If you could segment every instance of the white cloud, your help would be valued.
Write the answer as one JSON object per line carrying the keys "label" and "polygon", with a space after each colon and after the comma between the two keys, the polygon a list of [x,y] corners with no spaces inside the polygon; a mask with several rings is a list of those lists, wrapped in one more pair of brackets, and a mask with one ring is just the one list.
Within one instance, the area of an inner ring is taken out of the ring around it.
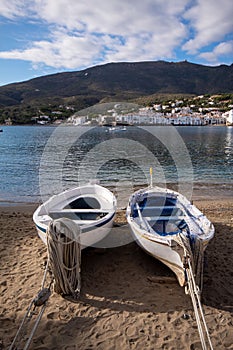
{"label": "white cloud", "polygon": [[[232,32],[231,7],[231,0],[221,0],[221,3],[211,0],[197,0],[194,5],[192,0],[137,0],[131,1],[117,0],[55,0],[1,0],[0,7],[0,15],[17,21],[17,17],[23,17],[25,22],[33,20],[46,27],[50,34],[46,37],[41,37],[41,40],[30,42],[19,50],[0,52],[0,58],[24,60],[30,61],[34,66],[43,64],[48,67],[72,69],[79,69],[99,63],[104,63],[112,61],[133,61],[167,59],[174,59],[176,50],[183,44],[183,49],[190,53],[200,54],[199,49],[215,42],[218,38],[222,40],[225,34]],[[215,53],[205,52],[202,57],[213,61],[219,54],[220,47],[215,49]],[[193,30],[194,35],[190,40],[189,35]]]}
{"label": "white cloud", "polygon": [[86,1],[66,0],[35,0],[35,10],[39,16],[48,22],[63,26],[72,29],[84,29],[89,32],[108,33],[108,34],[121,35],[144,31],[158,30],[164,28],[167,22],[171,20],[177,21],[176,16],[183,12],[188,0],[167,0],[165,3],[164,0],[136,0],[132,1],[116,0],[90,0]]}
{"label": "white cloud", "polygon": [[217,45],[212,51],[208,52],[204,52],[199,55],[200,57],[213,64],[218,64],[219,61],[221,61],[221,57],[223,57],[226,55],[231,55],[232,58],[233,56],[233,40],[228,42],[223,42]]}
{"label": "white cloud", "polygon": [[11,19],[13,19],[19,16],[23,16],[25,13],[26,12],[25,7],[25,2],[24,2],[21,0],[1,0],[0,3],[0,16],[5,17]]}
{"label": "white cloud", "polygon": [[232,0],[223,0],[219,1],[209,0],[198,0],[196,4],[188,10],[184,17],[190,22],[190,25],[194,32],[194,37],[186,42],[183,46],[183,49],[188,51],[189,53],[194,54],[204,47],[223,39],[225,35],[232,34],[233,30],[232,11],[233,9]]}
{"label": "white cloud", "polygon": [[0,52],[0,58],[17,59],[29,61],[34,64],[43,63],[48,66],[57,68],[64,67],[71,69],[84,64],[91,65],[95,58],[99,54],[100,50],[100,46],[99,42],[96,37],[78,36],[69,36],[59,33],[59,36],[55,38],[53,42],[47,41],[39,41],[34,43],[32,47],[21,51],[15,50],[8,52]]}
{"label": "white cloud", "polygon": [[[165,57],[172,57],[174,48],[181,43],[186,33],[186,29],[180,21],[179,17],[184,10],[188,0],[179,0],[175,3],[171,0],[166,1],[162,0],[134,0],[134,2],[128,2],[121,0],[89,0],[88,2],[72,0],[35,0],[33,4],[29,1],[20,15],[30,15],[39,18],[48,24],[51,34],[49,38],[29,43],[28,47],[21,50],[16,50],[5,52],[0,52],[0,58],[28,60],[34,63],[39,63],[58,68],[76,68],[84,65],[88,66],[100,62],[127,60],[144,60],[161,59]],[[16,16],[18,15],[16,3],[12,13]]]}

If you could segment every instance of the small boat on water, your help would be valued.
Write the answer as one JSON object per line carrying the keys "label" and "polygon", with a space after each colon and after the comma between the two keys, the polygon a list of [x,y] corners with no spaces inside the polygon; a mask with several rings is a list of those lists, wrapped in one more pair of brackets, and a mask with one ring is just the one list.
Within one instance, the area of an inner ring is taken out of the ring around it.
{"label": "small boat on water", "polygon": [[106,132],[120,132],[128,130],[126,128],[126,126],[110,126],[112,127],[108,127],[106,130]]}
{"label": "small boat on water", "polygon": [[126,213],[127,220],[133,235],[139,245],[148,253],[159,260],[170,268],[175,274],[181,286],[187,285],[186,262],[186,257],[189,256],[192,263],[192,268],[194,272],[196,284],[202,289],[203,263],[204,252],[209,242],[214,237],[214,226],[199,209],[198,209],[180,193],[168,189],[157,187],[149,187],[138,191],[131,195]]}
{"label": "small boat on water", "polygon": [[106,188],[96,184],[88,184],[88,185],[72,188],[52,197],[37,208],[33,215],[33,220],[36,226],[39,236],[46,245],[47,243],[47,229],[50,222],[57,219],[64,218],[71,219],[74,223],[80,227],[80,244],[82,249],[88,246],[93,246],[107,235],[111,229],[116,211],[116,199],[112,192]]}

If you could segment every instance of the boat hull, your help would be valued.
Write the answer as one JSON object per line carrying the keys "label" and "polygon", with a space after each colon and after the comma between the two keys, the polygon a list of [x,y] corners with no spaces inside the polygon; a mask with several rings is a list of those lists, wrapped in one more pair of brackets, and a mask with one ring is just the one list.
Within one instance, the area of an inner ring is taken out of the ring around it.
{"label": "boat hull", "polygon": [[[82,225],[82,229],[79,238],[81,249],[83,249],[87,247],[94,246],[108,235],[112,228],[114,220],[115,214],[116,213],[112,213],[112,215],[107,219],[109,220],[104,220],[95,225],[86,225],[84,228]],[[42,222],[38,220],[35,220],[35,223],[38,235],[43,242],[43,243],[47,245],[47,231],[48,225],[51,220],[51,218],[46,224],[40,223]],[[77,225],[79,226],[78,222]]]}
{"label": "boat hull", "polygon": [[[73,189],[62,192],[58,195],[54,196],[46,202],[37,208],[33,216],[33,220],[35,224],[38,234],[42,241],[47,245],[47,228],[52,220],[64,217],[70,218],[76,225],[80,227],[80,233],[78,239],[82,249],[87,247],[94,246],[108,235],[112,227],[116,211],[116,198],[109,190],[98,185],[89,185]],[[86,208],[68,208],[73,203],[77,204],[77,200],[82,201],[82,205]],[[87,209],[88,201],[96,204],[99,208],[93,208]],[[94,219],[93,216],[97,216],[97,219]],[[83,215],[85,219],[81,219]],[[92,218],[88,217],[90,214]]]}
{"label": "boat hull", "polygon": [[[171,269],[175,274],[181,286],[186,286],[186,273],[185,260],[187,254],[193,257],[195,271],[202,271],[203,258],[198,257],[197,251],[198,249],[201,256],[204,252],[209,242],[213,237],[214,233],[214,227],[206,217],[192,204],[183,196],[177,192],[166,189],[156,188],[143,189],[136,192],[130,197],[126,214],[127,220],[132,232],[132,234],[139,246],[150,255],[159,260]],[[198,275],[197,280],[197,285],[202,283]],[[165,229],[170,226],[170,231]],[[162,201],[161,196],[164,196]]]}
{"label": "boat hull", "polygon": [[184,286],[186,282],[183,263],[184,256],[183,255],[183,249],[176,246],[176,250],[172,246],[172,241],[162,241],[161,239],[157,239],[149,235],[145,230],[139,229],[136,225],[131,222],[130,225],[131,231],[134,238],[137,243],[144,251],[164,264],[174,272],[181,286]]}

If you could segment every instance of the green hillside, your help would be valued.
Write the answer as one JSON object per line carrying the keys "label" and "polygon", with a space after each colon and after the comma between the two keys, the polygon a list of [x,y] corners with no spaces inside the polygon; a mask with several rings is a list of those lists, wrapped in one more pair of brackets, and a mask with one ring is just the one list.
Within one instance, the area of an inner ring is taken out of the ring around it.
{"label": "green hillside", "polygon": [[134,101],[139,98],[153,95],[182,94],[193,95],[227,93],[233,93],[233,66],[222,65],[214,67],[195,64],[186,61],[174,63],[170,62],[158,61],[156,62],[112,63],[94,67],[80,71],[74,72],[68,72],[45,76],[33,79],[24,82],[11,84],[0,87],[0,111],[2,118],[10,117],[19,118],[23,116],[25,121],[34,114],[39,114],[38,110],[45,112],[48,107],[57,109],[64,105],[72,107],[65,117],[69,115],[73,109],[76,111],[100,102],[113,101]]}

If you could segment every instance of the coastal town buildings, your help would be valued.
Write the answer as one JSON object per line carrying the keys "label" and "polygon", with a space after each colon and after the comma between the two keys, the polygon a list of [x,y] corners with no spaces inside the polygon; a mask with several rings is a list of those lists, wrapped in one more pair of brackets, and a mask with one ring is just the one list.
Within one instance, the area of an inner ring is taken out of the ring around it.
{"label": "coastal town buildings", "polygon": [[217,111],[211,111],[207,113],[197,112],[191,112],[190,108],[184,108],[178,111],[173,109],[170,113],[164,113],[162,110],[160,111],[150,107],[146,107],[138,109],[140,110],[136,113],[118,114],[111,110],[111,116],[107,115],[98,115],[94,117],[91,117],[87,115],[81,116],[75,114],[68,118],[68,123],[75,125],[89,125],[93,124],[104,125],[108,124],[115,125],[113,124],[136,125],[176,125],[174,126],[183,125],[194,125],[198,126],[211,125],[222,125],[226,124],[226,114],[223,114]]}
{"label": "coastal town buildings", "polygon": [[225,113],[224,112],[224,116],[226,120],[226,125],[229,126],[233,126],[233,109],[231,109],[231,110]]}

